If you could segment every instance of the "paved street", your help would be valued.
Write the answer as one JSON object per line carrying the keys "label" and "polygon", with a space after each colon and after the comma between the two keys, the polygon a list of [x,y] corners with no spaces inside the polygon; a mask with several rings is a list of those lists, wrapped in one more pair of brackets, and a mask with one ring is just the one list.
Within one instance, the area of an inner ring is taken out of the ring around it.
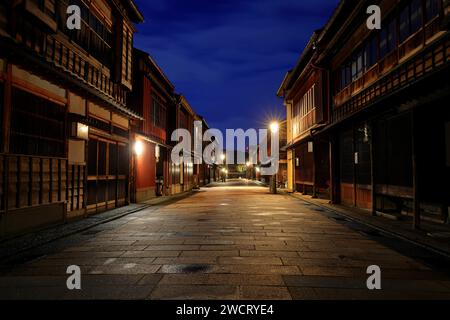
{"label": "paved street", "polygon": [[[48,247],[48,253],[16,266],[4,266],[0,279],[0,298],[49,299],[379,299],[450,298],[450,276],[438,270],[434,270],[413,257],[423,256],[407,245],[401,246],[412,258],[393,249],[400,240],[386,238],[341,218],[333,213],[286,195],[270,195],[267,189],[247,182],[233,182],[205,188],[189,197],[167,204],[152,207],[93,228],[81,234],[68,237]],[[82,291],[69,291],[66,287],[66,270],[69,265],[79,265],[82,271]],[[370,265],[380,265],[382,273],[382,290],[369,291],[366,286],[366,268]]]}

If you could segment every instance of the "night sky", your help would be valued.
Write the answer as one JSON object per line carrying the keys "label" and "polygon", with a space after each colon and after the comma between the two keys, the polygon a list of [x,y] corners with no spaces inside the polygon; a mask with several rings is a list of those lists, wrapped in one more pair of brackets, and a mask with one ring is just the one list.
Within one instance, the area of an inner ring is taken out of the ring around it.
{"label": "night sky", "polygon": [[184,94],[194,110],[205,118],[210,127],[222,129],[251,128],[266,127],[266,123],[275,117],[284,118],[285,114],[281,99],[276,97],[276,92],[286,72],[294,66],[314,30],[322,27],[326,22],[338,4],[339,0],[135,0],[144,15],[145,23],[138,26],[134,46],[148,52],[156,61],[175,86],[178,93]]}

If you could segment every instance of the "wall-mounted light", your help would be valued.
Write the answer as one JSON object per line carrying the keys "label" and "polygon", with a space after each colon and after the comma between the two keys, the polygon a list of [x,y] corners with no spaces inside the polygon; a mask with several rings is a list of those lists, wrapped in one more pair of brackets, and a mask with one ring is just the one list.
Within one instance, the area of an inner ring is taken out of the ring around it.
{"label": "wall-mounted light", "polygon": [[255,169],[257,173],[260,173],[261,169],[259,167],[255,167],[257,168]]}
{"label": "wall-mounted light", "polygon": [[134,151],[137,156],[143,155],[142,154],[144,150],[144,146],[142,142],[140,141],[136,141],[134,145]]}
{"label": "wall-mounted light", "polygon": [[365,143],[369,143],[370,141],[370,137],[371,139],[370,135],[371,135],[369,126],[367,125],[369,124],[365,124],[363,131],[364,132],[364,136],[363,140]]}
{"label": "wall-mounted light", "polygon": [[314,151],[314,143],[311,141],[309,141],[308,144],[308,153],[313,153]]}
{"label": "wall-mounted light", "polygon": [[155,155],[157,162],[159,162],[160,154],[160,147],[159,145],[155,145]]}
{"label": "wall-mounted light", "polygon": [[89,139],[89,126],[86,125],[82,123],[76,123],[76,137],[80,139],[87,140]]}

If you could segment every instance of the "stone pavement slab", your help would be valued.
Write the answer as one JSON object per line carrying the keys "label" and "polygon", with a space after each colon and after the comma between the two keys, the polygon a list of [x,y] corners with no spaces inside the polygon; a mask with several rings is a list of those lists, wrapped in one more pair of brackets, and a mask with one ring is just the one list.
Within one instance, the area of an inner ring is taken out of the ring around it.
{"label": "stone pavement slab", "polygon": [[[264,187],[234,184],[220,184],[174,202],[141,210],[94,228],[88,235],[77,234],[57,240],[52,250],[41,249],[29,260],[3,264],[0,270],[0,298],[5,299],[266,299],[442,299],[450,299],[450,277],[448,265],[422,249],[395,238],[371,232],[370,228],[354,223],[345,223],[312,204],[286,195],[271,195]],[[69,291],[66,287],[66,267],[71,264],[80,265],[82,273],[82,291]],[[366,288],[367,275],[366,270],[369,265],[381,266],[382,290],[372,291]]]}

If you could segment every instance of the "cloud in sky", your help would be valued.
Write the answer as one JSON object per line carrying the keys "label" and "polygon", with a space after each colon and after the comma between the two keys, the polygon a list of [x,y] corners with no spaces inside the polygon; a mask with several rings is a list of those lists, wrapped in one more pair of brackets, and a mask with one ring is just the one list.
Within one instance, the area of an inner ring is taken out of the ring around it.
{"label": "cloud in sky", "polygon": [[174,84],[178,93],[184,94],[197,113],[205,117],[210,126],[221,129],[263,127],[266,114],[283,114],[282,101],[276,97],[276,92],[286,72],[294,66],[313,31],[323,26],[337,5],[338,0],[213,0],[135,0],[144,15],[146,22],[138,27],[138,33],[135,38],[135,46],[146,51],[154,58]]}

